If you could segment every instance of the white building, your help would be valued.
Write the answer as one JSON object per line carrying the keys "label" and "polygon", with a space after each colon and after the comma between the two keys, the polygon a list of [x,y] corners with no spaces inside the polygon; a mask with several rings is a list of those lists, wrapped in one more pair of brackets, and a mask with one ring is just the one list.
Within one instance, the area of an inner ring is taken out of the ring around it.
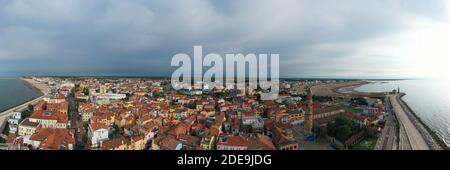
{"label": "white building", "polygon": [[82,121],[84,122],[88,122],[91,118],[93,116],[93,112],[84,112],[80,114],[82,115]]}
{"label": "white building", "polygon": [[26,119],[22,121],[19,125],[18,134],[20,136],[25,136],[32,135],[40,126],[41,128],[41,124],[37,122],[32,122],[28,119],[30,118],[26,118]]}
{"label": "white building", "polygon": [[21,122],[19,122],[21,119],[21,113],[19,112],[14,112],[8,120],[8,124],[11,125],[17,125]]}
{"label": "white building", "polygon": [[13,112],[13,113],[10,118],[12,119],[16,119],[20,120],[22,117],[21,116],[21,112]]}
{"label": "white building", "polygon": [[55,104],[59,103],[66,102],[66,99],[62,98],[60,99],[56,98],[44,97],[43,100],[48,103],[55,103]]}
{"label": "white building", "polygon": [[9,124],[9,133],[16,133],[18,130],[18,125],[15,125]]}
{"label": "white building", "polygon": [[261,116],[254,114],[256,115],[243,115],[242,119],[242,123],[245,127],[245,125],[249,125],[251,126],[253,131],[256,132],[262,132],[264,127],[264,122]]}
{"label": "white building", "polygon": [[71,89],[75,87],[75,84],[70,82],[62,82],[64,83],[60,84],[60,88],[70,88]]}
{"label": "white building", "polygon": [[96,94],[95,96],[95,100],[97,104],[109,104],[113,101],[117,101],[123,99],[127,98],[126,97],[126,94],[107,93],[103,94]]}
{"label": "white building", "polygon": [[379,108],[375,107],[364,107],[363,109],[363,113],[361,114],[366,115],[373,115],[379,112],[380,112]]}
{"label": "white building", "polygon": [[95,122],[89,125],[89,130],[88,134],[91,139],[92,145],[92,147],[98,147],[102,141],[110,139],[108,137],[108,126],[107,126],[104,124]]}

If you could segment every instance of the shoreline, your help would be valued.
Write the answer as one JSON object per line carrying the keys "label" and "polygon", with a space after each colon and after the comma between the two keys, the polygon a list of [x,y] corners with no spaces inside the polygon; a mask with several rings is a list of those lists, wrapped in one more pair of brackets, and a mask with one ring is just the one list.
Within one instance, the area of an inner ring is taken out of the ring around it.
{"label": "shoreline", "polygon": [[[403,93],[399,98],[399,102],[403,104],[406,108],[402,108],[404,109],[408,109],[410,113],[411,113],[409,117],[419,124],[420,127],[416,127],[419,128],[422,135],[426,137],[427,144],[432,146],[429,146],[434,149],[441,149],[450,150],[450,146],[447,145],[440,136],[438,136],[436,132],[430,128],[427,124],[420,119],[420,118],[410,106],[403,99],[403,97],[407,94]],[[361,86],[368,84],[374,83],[375,82],[363,81],[366,83],[361,83],[357,85],[355,85],[340,87],[334,89],[332,90],[339,94],[346,95],[359,96],[363,94],[383,94],[381,93],[369,93],[356,91],[355,89]],[[342,93],[340,90],[344,89],[345,87],[346,93]],[[387,93],[389,92],[384,92]]]}
{"label": "shoreline", "polygon": [[333,88],[333,91],[337,93],[344,94],[352,94],[361,93],[361,92],[354,90],[357,88],[364,85],[369,84],[371,83],[367,81],[363,81],[361,82],[360,82],[356,84],[352,84],[340,86]]}
{"label": "shoreline", "polygon": [[34,100],[40,97],[45,95],[45,93],[40,89],[34,86],[29,82],[27,81],[22,77],[17,77],[13,78],[7,78],[10,79],[17,79],[22,81],[22,82],[26,87],[31,89],[37,93],[37,97],[33,97],[27,100],[26,100],[22,103],[17,104],[6,108],[1,110],[0,111],[0,116],[5,112],[9,110],[13,109],[23,104]]}
{"label": "shoreline", "polygon": [[334,93],[345,96],[350,97],[375,97],[384,96],[385,94],[386,93],[376,92],[362,92],[355,90],[355,89],[364,85],[370,84],[374,82],[366,81],[361,81],[355,84],[349,84],[335,87],[331,89]]}
{"label": "shoreline", "polygon": [[37,93],[38,93],[39,97],[40,96],[46,95],[45,94],[42,89],[40,89],[32,84],[33,83],[28,82],[28,81],[21,77],[21,78],[18,79],[22,81],[24,85],[33,90]]}
{"label": "shoreline", "polygon": [[312,92],[317,96],[325,96],[338,97],[344,95],[346,95],[336,90],[338,89],[345,88],[351,86],[356,86],[364,83],[364,81],[347,81],[345,82],[339,82],[324,84],[320,84],[312,85],[311,88]]}
{"label": "shoreline", "polygon": [[29,88],[30,88],[38,92],[38,97],[25,101],[14,106],[6,109],[7,110],[0,111],[0,130],[4,131],[3,130],[4,126],[5,127],[7,119],[10,117],[13,112],[18,111],[20,112],[28,108],[28,105],[34,105],[42,99],[46,94],[45,87],[39,87],[32,82],[28,82],[32,79],[25,79],[22,77],[17,78],[21,80],[22,80],[24,84],[25,85]]}
{"label": "shoreline", "polygon": [[402,108],[404,109],[408,109],[410,114],[410,118],[417,122],[419,126],[423,126],[421,127],[417,127],[419,128],[419,132],[421,132],[422,136],[424,136],[427,143],[430,147],[436,150],[442,150],[440,149],[449,150],[450,148],[445,142],[444,142],[442,138],[438,136],[436,132],[429,127],[425,122],[424,123],[411,107],[403,100],[403,97],[407,94],[403,93],[402,93],[399,98],[399,102],[400,102],[407,108]]}

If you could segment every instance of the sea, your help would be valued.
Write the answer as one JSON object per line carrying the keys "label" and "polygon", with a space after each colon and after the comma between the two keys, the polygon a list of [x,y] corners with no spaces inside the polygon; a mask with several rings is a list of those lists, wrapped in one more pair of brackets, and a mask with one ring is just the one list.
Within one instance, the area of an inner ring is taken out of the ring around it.
{"label": "sea", "polygon": [[17,78],[4,78],[0,77],[0,112],[7,110],[11,108],[19,105],[36,98],[39,97],[39,93],[37,92],[33,89],[25,85],[23,81]]}
{"label": "sea", "polygon": [[381,81],[371,81],[372,83],[361,86],[355,89],[356,91],[365,92],[387,92],[399,88],[401,92],[407,93],[403,98],[403,99],[423,122],[440,136],[443,141],[450,147],[450,80],[440,79],[413,79],[409,80]]}

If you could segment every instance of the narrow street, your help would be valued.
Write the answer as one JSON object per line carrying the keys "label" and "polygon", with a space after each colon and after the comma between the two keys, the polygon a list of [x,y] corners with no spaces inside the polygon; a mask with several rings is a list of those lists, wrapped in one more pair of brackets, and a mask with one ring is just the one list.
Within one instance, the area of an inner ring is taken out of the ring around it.
{"label": "narrow street", "polygon": [[84,129],[78,129],[78,110],[77,112],[76,101],[75,103],[74,98],[72,95],[68,95],[67,100],[69,103],[69,115],[70,127],[75,130],[75,139],[76,143],[75,145],[75,149],[81,148],[83,146],[80,146],[82,142],[79,131]]}

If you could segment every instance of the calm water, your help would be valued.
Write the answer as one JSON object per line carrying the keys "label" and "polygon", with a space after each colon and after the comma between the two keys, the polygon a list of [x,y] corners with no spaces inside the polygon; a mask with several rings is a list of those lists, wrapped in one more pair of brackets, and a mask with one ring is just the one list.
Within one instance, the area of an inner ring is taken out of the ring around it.
{"label": "calm water", "polygon": [[0,76],[0,111],[3,111],[28,101],[32,99],[36,98],[40,95],[37,92],[23,84],[22,80],[11,78],[1,78]]}
{"label": "calm water", "polygon": [[390,91],[400,86],[400,91],[406,93],[404,100],[428,126],[438,133],[448,146],[450,143],[450,80],[421,79],[422,80],[408,80],[376,82],[371,84],[364,85],[355,89],[358,91],[367,92],[381,92]]}

